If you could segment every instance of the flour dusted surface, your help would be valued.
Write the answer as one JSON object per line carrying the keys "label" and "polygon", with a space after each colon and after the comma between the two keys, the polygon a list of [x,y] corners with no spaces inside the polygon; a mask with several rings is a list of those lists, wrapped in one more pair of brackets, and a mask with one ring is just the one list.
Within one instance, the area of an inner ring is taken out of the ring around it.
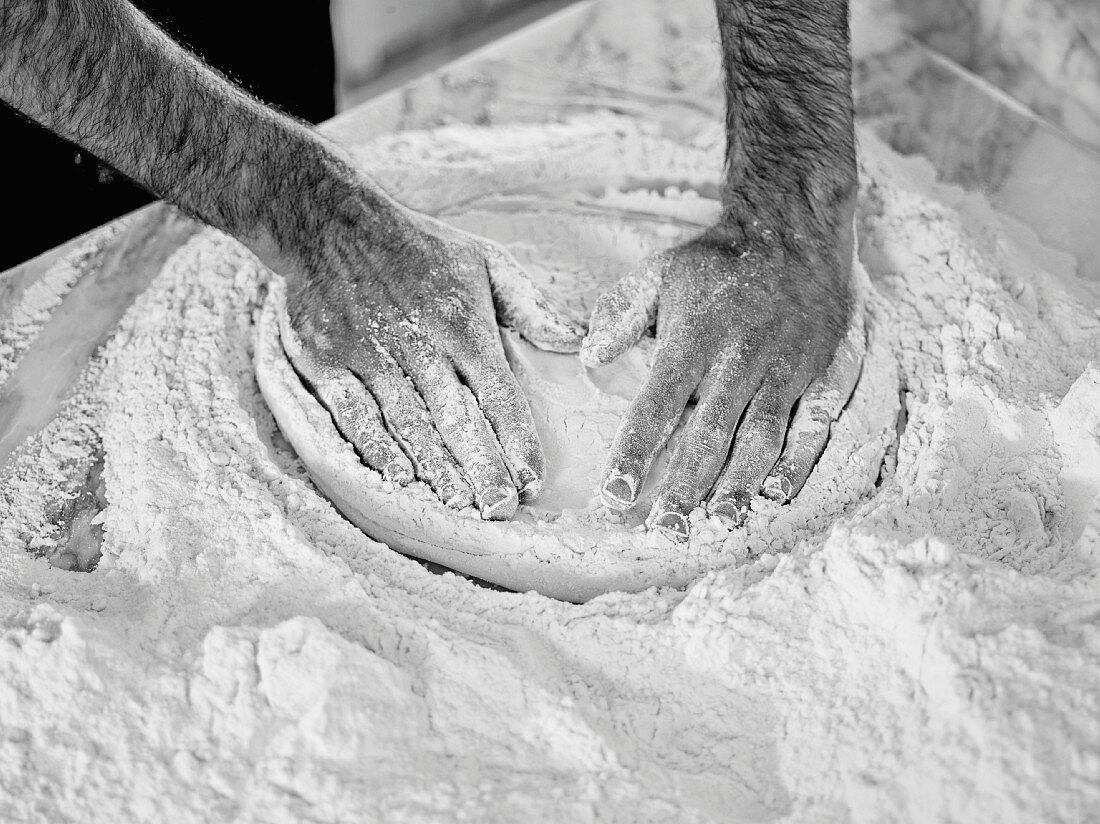
{"label": "flour dusted surface", "polygon": [[[327,498],[365,533],[403,552],[517,591],[533,590],[553,598],[580,602],[611,591],[637,591],[653,586],[681,587],[708,570],[720,569],[778,541],[785,547],[818,530],[806,523],[806,514],[821,522],[840,514],[848,503],[870,494],[895,433],[898,405],[897,362],[885,333],[879,335],[863,366],[866,377],[838,427],[812,487],[828,487],[817,508],[783,508],[758,500],[761,516],[732,531],[700,508],[692,515],[694,538],[684,544],[642,526],[667,460],[661,455],[633,510],[625,514],[601,506],[597,489],[621,418],[648,375],[655,341],[648,337],[612,365],[586,370],[582,357],[539,351],[510,329],[502,335],[507,358],[529,403],[547,460],[543,493],[508,521],[483,522],[472,507],[460,512],[440,505],[424,483],[396,488],[364,465],[337,432],[326,409],[311,396],[287,360],[279,340],[283,284],[274,281],[258,321],[254,358],[259,386],[279,426]],[[417,199],[417,206],[434,213],[446,212],[453,223],[513,246],[545,288],[580,317],[590,316],[596,298],[641,261],[713,222],[720,210],[716,201],[659,182],[674,179],[704,182],[707,169],[721,165],[722,133],[713,128],[698,135],[693,151],[659,133],[616,118],[588,118],[560,127],[524,126],[496,127],[488,140],[484,129],[454,128],[377,140],[362,156],[383,160],[375,171]],[[504,166],[514,194],[502,196],[485,186]],[[453,177],[463,182],[462,190],[432,183]],[[866,283],[866,273],[857,266],[856,277]]]}
{"label": "flour dusted surface", "polygon": [[[0,576],[0,818],[6,821],[589,820],[654,821],[1088,821],[1100,807],[1100,588],[1097,581],[1100,378],[1096,295],[1051,275],[1068,264],[1018,230],[1008,231],[980,200],[934,186],[918,163],[901,161],[864,133],[859,233],[871,284],[872,354],[891,368],[859,416],[849,408],[817,478],[789,508],[760,502],[748,531],[713,534],[729,551],[685,588],[606,595],[583,605],[486,589],[451,574],[437,575],[365,537],[317,494],[262,403],[251,368],[252,325],[271,277],[227,239],[205,232],[172,257],[57,419],[5,469],[0,517],[5,564]],[[104,455],[103,558],[91,575],[54,570],[24,550],[33,539],[49,551],[49,504],[64,492],[66,464],[90,461]],[[611,117],[558,126],[567,173],[641,161],[622,156],[647,140]],[[476,199],[516,236],[501,237],[525,263],[536,258],[524,214],[476,183],[493,164],[494,130],[474,130],[485,151],[477,164],[455,151],[447,187]],[[562,197],[563,202],[699,221],[707,205],[675,193],[608,186]],[[372,151],[403,171],[398,142],[432,160],[434,147],[471,136],[457,129],[379,141]],[[706,140],[676,158],[680,186],[711,174]],[[526,163],[524,129],[500,129],[509,162]],[[875,437],[859,428],[887,414],[893,425]],[[477,231],[477,208],[469,207],[464,227]],[[566,251],[587,260],[582,243]]]}

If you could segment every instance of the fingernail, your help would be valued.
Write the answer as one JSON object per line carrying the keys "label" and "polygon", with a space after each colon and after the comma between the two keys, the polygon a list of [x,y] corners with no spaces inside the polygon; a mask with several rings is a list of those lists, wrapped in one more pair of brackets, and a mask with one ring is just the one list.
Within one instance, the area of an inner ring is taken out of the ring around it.
{"label": "fingernail", "polygon": [[520,500],[526,502],[534,499],[538,497],[542,490],[542,484],[533,470],[524,466],[519,468],[516,474],[518,483]]}
{"label": "fingernail", "polygon": [[507,518],[514,513],[518,503],[518,499],[514,489],[492,489],[483,496],[480,509],[482,519],[490,520]]}
{"label": "fingernail", "polygon": [[790,480],[784,476],[770,476],[765,479],[761,492],[762,496],[779,503],[784,504],[791,500],[791,493],[793,486]]}
{"label": "fingernail", "polygon": [[682,514],[674,512],[663,512],[655,515],[652,521],[651,526],[668,533],[679,540],[684,540],[688,537],[689,531],[687,520]]}
{"label": "fingernail", "polygon": [[454,509],[463,509],[473,505],[474,501],[472,491],[467,488],[451,484],[447,484],[440,489],[440,498],[447,507]]}
{"label": "fingernail", "polygon": [[636,495],[637,482],[632,476],[620,474],[608,478],[601,491],[601,498],[604,505],[617,509],[626,509],[633,505]]}
{"label": "fingernail", "polygon": [[730,500],[724,500],[718,503],[708,506],[708,513],[717,517],[728,527],[733,528],[740,527],[746,519],[749,507]]}

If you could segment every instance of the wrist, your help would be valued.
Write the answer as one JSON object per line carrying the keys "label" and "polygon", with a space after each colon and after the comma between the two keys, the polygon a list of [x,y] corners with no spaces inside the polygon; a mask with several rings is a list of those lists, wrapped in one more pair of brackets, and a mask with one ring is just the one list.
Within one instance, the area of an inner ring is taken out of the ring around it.
{"label": "wrist", "polygon": [[243,198],[257,206],[253,224],[232,232],[268,266],[291,280],[322,272],[333,264],[327,258],[339,255],[351,233],[364,237],[376,237],[407,220],[398,204],[353,165],[347,152],[308,128],[293,122],[275,142],[276,150],[259,155],[242,173],[240,184]]}
{"label": "wrist", "polygon": [[784,233],[790,241],[810,232],[819,242],[850,220],[849,205],[856,189],[856,171],[847,0],[823,0],[813,3],[776,4],[767,0],[718,0],[717,6],[726,77],[727,99],[727,142],[726,175],[722,191],[725,218],[750,232],[756,224]]}
{"label": "wrist", "polygon": [[722,212],[717,225],[727,234],[740,238],[776,236],[788,247],[795,248],[808,244],[818,247],[851,234],[858,184],[854,160],[848,162],[843,158],[824,155],[813,164],[794,164],[770,170],[729,168],[722,186]]}
{"label": "wrist", "polygon": [[818,279],[844,281],[849,277],[855,248],[854,216],[856,192],[854,187],[837,192],[836,196],[826,199],[808,198],[805,193],[783,194],[755,185],[741,185],[736,196],[725,202],[722,214],[700,239],[720,247],[739,257],[751,255],[783,263],[772,270],[776,276],[796,272],[801,280],[808,275]]}

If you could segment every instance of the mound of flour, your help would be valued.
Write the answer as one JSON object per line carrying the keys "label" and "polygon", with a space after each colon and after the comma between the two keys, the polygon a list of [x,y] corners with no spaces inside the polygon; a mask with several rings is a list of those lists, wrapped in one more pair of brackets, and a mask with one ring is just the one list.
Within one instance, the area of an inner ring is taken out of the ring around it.
{"label": "mound of flour", "polygon": [[[0,482],[0,819],[7,821],[591,820],[654,821],[1083,821],[1100,807],[1100,445],[1100,323],[1097,291],[1065,274],[1073,264],[990,212],[984,201],[936,185],[920,163],[902,161],[865,133],[861,137],[860,255],[872,282],[872,362],[890,365],[861,385],[866,410],[848,409],[817,479],[789,508],[759,504],[748,530],[713,535],[722,563],[679,588],[604,595],[581,605],[484,588],[453,574],[436,574],[363,535],[317,493],[262,402],[252,368],[253,327],[272,277],[225,237],[203,232],[171,258],[56,418],[5,467]],[[402,199],[503,241],[551,287],[559,275],[534,264],[549,243],[561,247],[549,260],[611,276],[657,239],[669,245],[711,214],[706,198],[722,143],[719,131],[685,143],[609,116],[536,130],[452,128],[379,140],[362,154]],[[54,569],[27,548],[48,555],[62,539],[57,509],[102,460],[102,559],[90,575]],[[543,169],[527,191],[501,191],[532,167]],[[445,181],[428,193],[410,170]],[[579,214],[597,237],[570,235]],[[588,297],[561,294],[579,310]]]}

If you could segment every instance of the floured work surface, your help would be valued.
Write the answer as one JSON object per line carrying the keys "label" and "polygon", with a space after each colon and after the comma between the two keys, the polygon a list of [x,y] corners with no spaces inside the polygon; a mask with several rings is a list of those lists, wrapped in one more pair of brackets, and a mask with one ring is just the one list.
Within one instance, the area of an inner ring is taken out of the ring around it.
{"label": "floured work surface", "polygon": [[[17,821],[557,820],[692,821],[1081,821],[1100,807],[1100,586],[1097,575],[1100,474],[1100,325],[1096,287],[1072,280],[1073,262],[992,213],[983,200],[933,184],[921,162],[900,160],[867,133],[861,136],[860,255],[871,282],[871,342],[864,378],[808,488],[787,508],[758,500],[746,528],[728,532],[706,523],[680,555],[626,524],[604,525],[579,496],[553,505],[582,534],[629,536],[636,557],[684,587],[607,594],[581,604],[484,588],[456,575],[439,575],[363,535],[319,493],[279,431],[255,382],[253,340],[271,277],[231,240],[204,231],[170,258],[46,429],[17,453],[0,474],[0,633],[0,820]],[[598,289],[656,245],[670,246],[713,216],[712,192],[724,144],[719,121],[685,139],[610,115],[550,126],[445,129],[378,140],[359,155],[402,200],[502,242],[579,313]],[[46,556],[86,569],[97,557],[91,575],[51,568]],[[620,391],[606,386],[609,422]],[[533,514],[509,528],[534,532]],[[582,557],[567,562],[594,580]],[[631,566],[607,550],[618,571]]]}
{"label": "floured work surface", "polygon": [[[642,525],[666,461],[659,459],[636,508],[625,514],[600,506],[597,488],[617,425],[646,376],[654,341],[648,337],[612,366],[586,370],[576,356],[542,352],[508,329],[503,334],[506,354],[531,406],[548,463],[544,492],[509,521],[482,521],[473,507],[460,513],[443,506],[425,484],[397,487],[360,462],[350,445],[342,440],[325,408],[309,394],[285,357],[278,335],[283,289],[275,283],[259,320],[255,359],[260,388],[281,429],[325,495],[364,532],[396,549],[508,588],[577,601],[615,590],[635,591],[654,586],[680,587],[704,573],[730,564],[729,529],[699,509],[693,514],[693,540],[681,544]],[[598,122],[561,128],[517,127],[492,130],[448,129],[429,136],[398,137],[375,143],[371,162],[382,165],[410,191],[441,191],[454,200],[420,204],[471,231],[507,242],[537,275],[547,292],[580,317],[589,316],[594,299],[643,258],[689,236],[717,216],[717,204],[692,190],[681,192],[671,182],[704,187],[715,160],[703,151],[690,152],[633,131],[617,132]],[[874,334],[863,380],[803,498],[790,510],[757,500],[768,516],[750,519],[739,541],[766,540],[771,531],[804,528],[808,520],[825,523],[873,487],[892,439],[899,406],[897,368],[888,333]],[[483,195],[506,179],[513,196]],[[540,158],[554,158],[553,180]],[[588,155],[583,165],[570,156],[582,151]],[[614,185],[647,188],[627,193]]]}

